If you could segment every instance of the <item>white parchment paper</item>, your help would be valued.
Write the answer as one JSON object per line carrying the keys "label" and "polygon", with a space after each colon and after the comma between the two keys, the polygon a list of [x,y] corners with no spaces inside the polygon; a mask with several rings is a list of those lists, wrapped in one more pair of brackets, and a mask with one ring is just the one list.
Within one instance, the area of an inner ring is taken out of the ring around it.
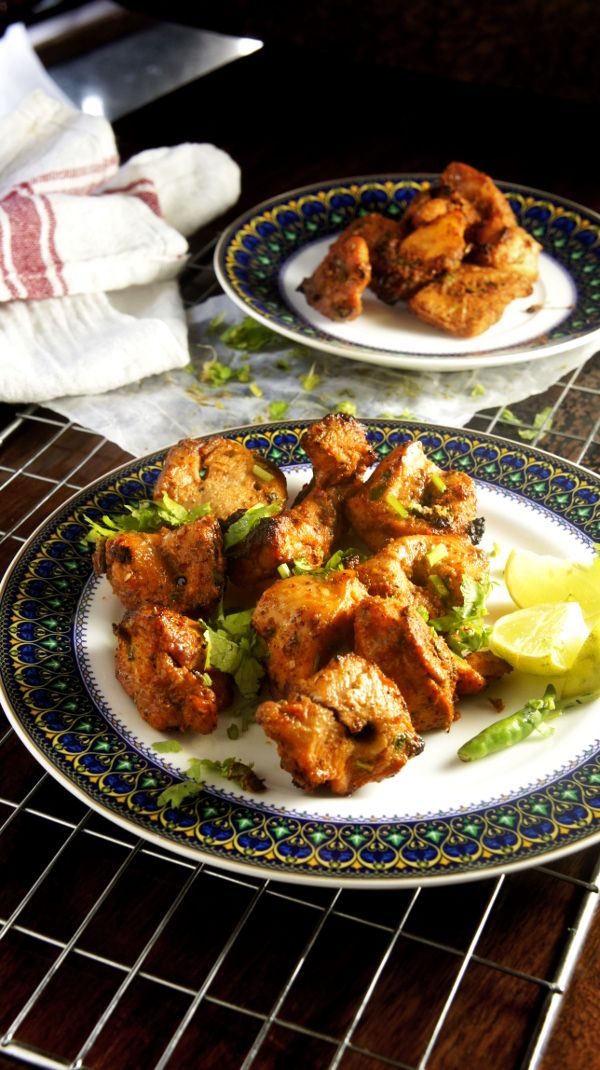
{"label": "white parchment paper", "polygon": [[516,402],[544,390],[574,368],[581,366],[595,352],[596,346],[583,346],[557,355],[505,367],[476,367],[469,371],[451,372],[409,371],[389,369],[329,355],[273,337],[266,348],[248,353],[234,349],[219,339],[226,327],[244,320],[244,315],[226,296],[218,296],[192,308],[188,314],[190,363],[187,368],[149,377],[133,385],[99,395],[62,398],[51,401],[49,407],[114,442],[133,455],[141,455],[185,438],[280,418],[291,419],[318,418],[342,405],[359,418],[395,417],[425,420],[439,425],[464,426],[477,411]]}

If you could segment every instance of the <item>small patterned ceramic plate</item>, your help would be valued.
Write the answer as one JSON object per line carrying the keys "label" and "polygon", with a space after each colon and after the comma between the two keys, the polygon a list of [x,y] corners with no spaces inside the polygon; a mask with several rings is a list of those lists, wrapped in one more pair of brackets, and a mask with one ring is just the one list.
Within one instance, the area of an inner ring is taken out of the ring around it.
{"label": "small patterned ceramic plate", "polygon": [[531,295],[511,302],[499,322],[477,338],[459,339],[419,321],[402,303],[389,307],[366,290],[362,315],[350,322],[332,322],[310,307],[298,287],[323,258],[331,241],[355,216],[376,210],[393,219],[400,217],[416,193],[436,181],[434,175],[361,177],[325,183],[288,192],[245,213],[224,232],[215,251],[214,266],[221,285],[232,300],[248,314],[286,337],[329,353],[376,364],[402,368],[449,371],[522,362],[551,355],[600,338],[600,215],[550,194],[500,182],[520,224],[541,243],[540,276]]}
{"label": "small patterned ceramic plate", "polygon": [[[600,702],[560,717],[550,738],[532,737],[513,749],[466,765],[455,756],[459,745],[498,715],[487,698],[474,697],[461,703],[461,717],[448,733],[428,733],[424,752],[394,778],[365,787],[349,798],[302,794],[280,768],[275,749],[256,724],[233,741],[227,732],[234,718],[224,713],[217,731],[210,736],[180,735],[177,753],[156,752],[154,744],[167,738],[145,724],[114,678],[112,626],[123,614],[105,581],[94,578],[85,544],[86,517],[123,511],[124,504],[150,495],[164,456],[163,452],[130,463],[73,497],[33,535],[5,575],[0,594],[1,677],[4,701],[11,722],[30,751],[62,784],[102,814],[143,837],[190,857],[228,868],[296,882],[393,886],[472,879],[545,860],[588,845],[600,836]],[[541,552],[592,560],[594,543],[600,541],[600,481],[588,472],[533,448],[474,432],[393,421],[364,421],[380,457],[401,441],[417,438],[441,467],[462,469],[477,481],[480,513],[486,517],[485,548],[520,546]],[[159,801],[164,789],[181,783],[190,759],[233,757],[250,762],[266,782],[266,793],[250,795],[212,774],[199,796],[175,806]],[[291,494],[307,479],[307,463],[299,441],[307,423],[265,425],[228,431],[227,436],[259,450],[286,470]],[[514,675],[492,691],[509,712],[543,691],[544,680]],[[511,607],[500,583],[492,607],[496,614]],[[496,577],[501,575],[503,555],[492,558]]]}

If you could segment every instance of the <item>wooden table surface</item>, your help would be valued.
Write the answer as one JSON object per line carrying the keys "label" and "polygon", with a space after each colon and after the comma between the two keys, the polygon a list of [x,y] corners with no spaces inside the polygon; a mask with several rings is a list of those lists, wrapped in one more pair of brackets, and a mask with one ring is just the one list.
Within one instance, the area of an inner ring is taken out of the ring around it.
{"label": "wooden table surface", "polygon": [[[243,1068],[382,1070],[387,1066],[449,1070],[470,1064],[488,1070],[587,1070],[600,1065],[596,1024],[600,959],[600,918],[595,914],[600,849],[592,846],[554,862],[501,877],[415,891],[324,889],[235,876],[210,865],[201,867],[139,841],[87,809],[42,770],[3,720],[0,750],[0,886],[1,1069],[21,1065],[119,1070]],[[317,62],[308,49],[277,46],[230,64],[114,123],[123,159],[144,147],[210,140],[229,151],[242,167],[243,191],[237,208],[195,237],[200,297],[205,293],[210,261],[201,252],[231,217],[269,196],[315,180],[361,174],[440,171],[452,158],[469,162],[495,177],[554,192],[599,211],[600,191],[592,159],[598,119],[593,106],[474,84],[445,82],[370,65],[355,69],[338,56]],[[0,448],[0,564],[4,569],[38,522],[80,487],[127,458],[116,446],[44,409],[0,406],[2,428],[14,427]],[[597,470],[600,457],[599,413],[600,363],[599,356],[543,393],[512,406],[527,425],[543,405],[553,406],[553,429],[539,445]],[[469,425],[517,439],[516,429],[484,409]]]}

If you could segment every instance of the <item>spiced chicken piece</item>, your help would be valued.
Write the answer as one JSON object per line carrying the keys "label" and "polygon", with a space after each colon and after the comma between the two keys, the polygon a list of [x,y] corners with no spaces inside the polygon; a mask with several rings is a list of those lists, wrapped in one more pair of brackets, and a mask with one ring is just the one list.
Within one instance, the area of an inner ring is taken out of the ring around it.
{"label": "spiced chicken piece", "polygon": [[505,228],[516,226],[516,218],[506,197],[489,176],[466,164],[458,162],[450,162],[440,176],[440,189],[443,194],[458,194],[472,205],[476,214],[476,220],[469,229],[468,239],[477,245],[495,241]]}
{"label": "spiced chicken piece", "polygon": [[97,575],[105,572],[114,592],[127,609],[134,609],[144,604],[155,604],[173,608],[188,615],[203,613],[209,616],[217,604],[223,588],[225,569],[222,532],[219,523],[214,517],[208,515],[172,530],[164,527],[157,533],[123,532],[98,543],[93,556],[93,566]]}
{"label": "spiced chicken piece", "polygon": [[376,551],[391,539],[410,534],[466,534],[475,518],[477,505],[475,485],[468,475],[460,471],[443,471],[426,456],[419,440],[397,446],[380,462],[367,480],[345,500],[345,511],[351,525],[367,546]]}
{"label": "spiced chicken piece", "polygon": [[127,613],[115,630],[117,640],[116,657],[116,678],[136,705],[142,718],[159,731],[170,729],[190,730],[205,734],[216,728],[218,710],[231,702],[230,679],[216,669],[205,670],[206,646],[200,625],[182,614],[157,606],[144,606]]}
{"label": "spiced chicken piece", "polygon": [[332,413],[309,426],[302,436],[301,444],[313,465],[313,485],[323,487],[359,480],[375,459],[373,451],[368,441],[364,427],[351,416],[339,413]]}
{"label": "spiced chicken piece", "polygon": [[357,566],[357,574],[371,594],[394,597],[399,600],[415,599],[432,616],[443,615],[449,607],[463,605],[464,597],[461,588],[466,577],[482,584],[489,576],[489,562],[486,553],[478,548],[465,535],[449,534],[445,535],[411,535],[391,540],[373,556]]}
{"label": "spiced chicken piece", "polygon": [[408,303],[409,309],[422,320],[437,328],[460,337],[476,337],[488,329],[500,319],[506,307],[516,298],[528,296],[532,291],[532,282],[530,276],[512,271],[462,262],[455,270],[424,286],[411,297]]}
{"label": "spiced chicken piece", "polygon": [[348,234],[344,231],[331,246],[324,259],[317,267],[311,276],[304,279],[299,288],[304,294],[308,303],[327,318],[336,321],[352,321],[362,312],[362,294],[369,284],[371,277],[371,265],[367,243],[361,235]]}
{"label": "spiced chicken piece", "polygon": [[269,505],[278,502],[283,506],[287,499],[287,488],[284,474],[277,466],[257,452],[249,449],[240,443],[217,436],[209,439],[183,439],[168,451],[153,497],[161,501],[164,493],[188,510],[200,505],[211,504],[211,515],[220,519],[226,519],[239,509],[245,510],[257,504]]}
{"label": "spiced chicken piece", "polygon": [[273,694],[279,696],[294,688],[300,680],[310,676],[329,659],[333,652],[345,647],[349,649],[352,643],[354,614],[357,605],[367,592],[352,570],[342,570],[319,576],[304,574],[274,583],[261,596],[254,610],[252,621],[253,627],[266,643],[268,650],[267,671]]}
{"label": "spiced chicken piece", "polygon": [[413,605],[398,603],[394,599],[372,596],[362,601],[357,607],[355,615],[355,650],[357,654],[377,664],[384,674],[396,683],[403,696],[417,732],[439,729],[448,730],[459,714],[455,707],[456,678],[457,672],[454,659],[444,640],[431,629]]}
{"label": "spiced chicken piece", "polygon": [[461,262],[467,250],[465,235],[468,221],[459,205],[451,205],[448,210],[440,213],[429,222],[419,225],[406,236],[389,238],[380,250],[378,268],[373,270],[371,289],[384,303],[393,304],[400,300],[406,300],[422,287],[443,273],[454,270]]}
{"label": "spiced chicken piece", "polygon": [[415,731],[400,691],[376,666],[353,653],[336,657],[321,670],[303,682],[285,700],[264,702],[258,708],[255,716],[268,736],[276,742],[282,768],[291,774],[294,784],[307,791],[326,787],[335,795],[348,795],[370,782],[376,782],[398,773],[410,758],[422,752],[423,742]]}
{"label": "spiced chicken piece", "polygon": [[496,235],[493,241],[489,241],[484,244],[475,245],[468,259],[481,266],[494,268],[519,275],[533,282],[539,277],[539,256],[543,246],[522,228],[518,226],[507,227]]}
{"label": "spiced chicken piece", "polygon": [[483,690],[490,684],[498,680],[512,671],[512,667],[501,657],[486,649],[471,653],[463,658],[456,656],[457,679],[456,684],[456,691],[458,696],[462,696],[477,693]]}
{"label": "spiced chicken piece", "polygon": [[289,565],[299,559],[311,567],[318,567],[326,560],[344,530],[343,501],[359,481],[358,477],[371,462],[373,455],[363,427],[353,417],[331,414],[310,426],[303,436],[301,442],[313,464],[313,477],[292,505],[275,516],[262,518],[245,539],[232,550],[229,565],[229,576],[236,585],[258,587],[275,576],[280,565]]}

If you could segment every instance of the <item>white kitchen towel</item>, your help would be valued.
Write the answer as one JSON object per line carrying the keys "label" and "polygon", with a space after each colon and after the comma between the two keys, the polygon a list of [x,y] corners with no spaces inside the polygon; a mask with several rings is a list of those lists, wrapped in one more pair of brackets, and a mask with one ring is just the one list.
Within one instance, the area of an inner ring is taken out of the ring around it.
{"label": "white kitchen towel", "polygon": [[240,195],[240,171],[228,154],[212,144],[187,144],[142,152],[121,167],[112,127],[105,119],[83,113],[37,89],[0,122],[0,400],[10,402],[42,402],[58,396],[103,392],[188,363],[187,322],[175,280],[189,252],[186,236],[230,208]]}

